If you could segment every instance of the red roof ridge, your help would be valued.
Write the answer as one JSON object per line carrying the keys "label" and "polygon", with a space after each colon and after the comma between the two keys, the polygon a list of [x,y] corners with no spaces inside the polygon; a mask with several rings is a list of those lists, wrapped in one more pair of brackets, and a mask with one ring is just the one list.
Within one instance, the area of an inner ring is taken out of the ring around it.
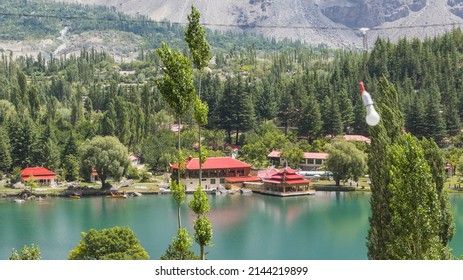
{"label": "red roof ridge", "polygon": [[54,172],[44,167],[28,167],[21,170],[21,175],[25,176],[48,175],[56,175]]}

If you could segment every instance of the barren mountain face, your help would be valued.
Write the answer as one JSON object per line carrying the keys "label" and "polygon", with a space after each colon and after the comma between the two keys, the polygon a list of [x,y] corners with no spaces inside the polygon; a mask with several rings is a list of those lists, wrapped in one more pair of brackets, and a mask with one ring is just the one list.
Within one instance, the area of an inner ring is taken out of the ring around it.
{"label": "barren mountain face", "polygon": [[463,0],[41,0],[52,1],[113,6],[120,11],[130,14],[141,14],[149,16],[152,20],[168,20],[172,22],[186,23],[193,3],[201,13],[201,22],[211,29],[232,29],[258,33],[278,39],[287,38],[296,39],[313,44],[325,44],[332,47],[362,47],[362,34],[357,30],[362,27],[370,28],[369,35],[370,45],[378,36],[389,37],[392,41],[404,36],[422,38],[435,36],[451,29],[453,24],[462,22],[463,14]]}
{"label": "barren mountain face", "polygon": [[386,22],[391,22],[401,18],[407,17],[412,12],[417,12],[424,8],[427,4],[428,0],[353,0],[322,0],[317,1],[322,13],[333,21],[344,25],[348,27],[355,28],[368,27],[370,28],[378,26]]}
{"label": "barren mountain face", "polygon": [[454,14],[462,18],[463,18],[463,0],[448,0],[448,4],[450,8],[450,11]]}

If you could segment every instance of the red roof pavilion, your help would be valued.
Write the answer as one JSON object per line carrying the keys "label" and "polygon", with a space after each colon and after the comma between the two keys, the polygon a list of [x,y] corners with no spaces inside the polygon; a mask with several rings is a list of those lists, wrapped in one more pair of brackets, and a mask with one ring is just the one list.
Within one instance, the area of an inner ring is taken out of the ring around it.
{"label": "red roof pavilion", "polygon": [[300,185],[309,184],[311,180],[304,179],[304,177],[303,176],[296,173],[297,171],[292,169],[288,167],[278,170],[277,172],[270,175],[262,179],[264,183],[276,184],[283,185]]}

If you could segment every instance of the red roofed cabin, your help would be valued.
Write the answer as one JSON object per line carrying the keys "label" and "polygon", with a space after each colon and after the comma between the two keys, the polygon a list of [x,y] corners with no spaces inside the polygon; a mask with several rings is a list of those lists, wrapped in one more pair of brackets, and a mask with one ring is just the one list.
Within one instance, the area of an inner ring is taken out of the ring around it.
{"label": "red roofed cabin", "polygon": [[309,189],[310,180],[305,179],[302,175],[297,174],[296,171],[288,167],[277,170],[273,170],[273,172],[269,172],[261,179],[264,183],[264,189],[261,193],[283,196],[301,195],[308,194],[312,194]]}
{"label": "red roofed cabin", "polygon": [[37,181],[39,185],[44,186],[50,186],[54,184],[57,177],[55,173],[43,167],[30,167],[22,170],[21,169],[21,173],[22,181],[28,181],[33,179],[33,180]]}
{"label": "red roofed cabin", "polygon": [[[224,185],[226,180],[235,182],[237,180],[241,182],[258,178],[254,176],[249,176],[251,169],[251,165],[229,157],[219,157],[215,158],[207,158],[202,167],[202,187],[205,189],[216,189],[220,184]],[[181,182],[185,185],[186,190],[195,190],[199,184],[199,159],[190,157],[186,162],[185,171],[181,178]],[[176,178],[178,173],[178,164],[171,165],[173,179]]]}

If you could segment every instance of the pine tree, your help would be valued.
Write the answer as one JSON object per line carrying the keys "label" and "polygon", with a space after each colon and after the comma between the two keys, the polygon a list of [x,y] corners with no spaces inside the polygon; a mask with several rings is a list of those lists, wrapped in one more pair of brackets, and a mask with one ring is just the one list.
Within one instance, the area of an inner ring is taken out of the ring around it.
{"label": "pine tree", "polygon": [[441,98],[438,89],[432,86],[427,93],[428,94],[428,98],[425,109],[425,116],[424,116],[426,127],[426,131],[424,135],[425,137],[434,139],[439,144],[443,138],[447,135],[445,128],[445,123],[440,106],[440,102]]}
{"label": "pine tree", "polygon": [[343,130],[347,129],[347,127],[351,127],[354,123],[355,119],[354,114],[354,109],[352,103],[352,102],[349,97],[346,90],[342,89],[341,89],[338,96],[337,96],[342,124]]}
{"label": "pine tree", "polygon": [[42,130],[37,140],[34,144],[33,150],[34,150],[33,154],[34,156],[33,163],[38,166],[43,166],[48,168],[52,170],[56,170],[60,164],[60,152],[51,127],[48,123]]}
{"label": "pine tree", "polygon": [[415,96],[411,104],[406,113],[405,124],[406,127],[409,132],[418,137],[423,137],[426,133],[426,127],[425,120],[424,116],[425,112],[424,104],[419,96]]}
{"label": "pine tree", "polygon": [[112,99],[111,101],[108,105],[108,109],[105,112],[101,121],[100,128],[101,126],[101,135],[106,136],[114,136],[116,132],[116,119],[117,117],[114,102]]}
{"label": "pine tree", "polygon": [[7,171],[11,168],[12,160],[10,151],[9,140],[8,136],[2,127],[0,127],[0,171]]}
{"label": "pine tree", "polygon": [[259,80],[256,92],[256,98],[255,109],[256,115],[259,119],[261,121],[271,120],[275,118],[277,112],[278,106],[276,97],[274,92],[268,80],[266,79],[261,82]]}
{"label": "pine tree", "polygon": [[254,126],[255,120],[254,108],[253,107],[250,96],[244,87],[242,77],[239,76],[235,78],[227,78],[225,83],[223,95],[219,105],[219,114],[220,120],[219,127],[227,131],[229,144],[231,141],[231,132],[235,130],[235,143],[239,142],[238,141],[239,132],[249,130]]}
{"label": "pine tree", "polygon": [[8,133],[10,141],[12,164],[13,167],[18,167],[23,168],[29,166],[33,161],[33,145],[34,145],[36,136],[33,123],[31,119],[27,116],[23,116],[11,122],[8,126]]}
{"label": "pine tree", "polygon": [[314,138],[317,138],[321,136],[321,131],[323,124],[323,120],[322,122],[320,108],[317,101],[313,95],[309,95],[304,103],[303,108],[298,126],[299,135],[310,136]]}

